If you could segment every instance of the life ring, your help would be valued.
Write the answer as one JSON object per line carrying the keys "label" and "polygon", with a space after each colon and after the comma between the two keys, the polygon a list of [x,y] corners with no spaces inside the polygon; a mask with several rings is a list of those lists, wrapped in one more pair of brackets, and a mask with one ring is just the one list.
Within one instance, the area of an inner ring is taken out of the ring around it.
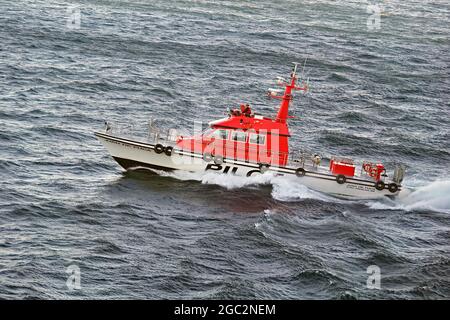
{"label": "life ring", "polygon": [[204,153],[203,156],[203,160],[206,162],[211,162],[213,158],[211,154],[209,153]]}
{"label": "life ring", "polygon": [[173,147],[171,146],[167,146],[169,147],[166,147],[164,151],[166,155],[170,157],[171,156],[173,151]]}
{"label": "life ring", "polygon": [[398,190],[398,185],[395,183],[390,183],[388,186],[389,191],[392,193],[396,193]]}
{"label": "life ring", "polygon": [[385,184],[382,180],[378,180],[375,184],[375,188],[380,191],[384,189],[385,189]]}
{"label": "life ring", "polygon": [[220,165],[223,164],[223,156],[219,155],[215,155],[217,156],[214,156],[214,162],[216,165]]}
{"label": "life ring", "polygon": [[338,184],[344,184],[346,182],[346,178],[345,176],[340,174],[341,175],[337,175],[336,178],[336,180]]}
{"label": "life ring", "polygon": [[160,144],[156,144],[154,148],[154,151],[158,154],[160,154],[165,151],[165,150],[164,146]]}
{"label": "life ring", "polygon": [[369,175],[374,178],[377,177],[378,171],[378,169],[376,168],[371,168],[370,171]]}
{"label": "life ring", "polygon": [[302,168],[297,168],[295,172],[295,173],[298,177],[302,177],[305,176],[305,172],[306,173],[304,169]]}

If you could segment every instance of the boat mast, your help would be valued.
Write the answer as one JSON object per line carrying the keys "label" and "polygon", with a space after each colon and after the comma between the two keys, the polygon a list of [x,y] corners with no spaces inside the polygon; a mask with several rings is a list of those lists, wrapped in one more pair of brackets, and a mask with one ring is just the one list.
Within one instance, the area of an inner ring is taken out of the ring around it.
{"label": "boat mast", "polygon": [[283,123],[287,123],[286,122],[289,116],[289,105],[292,98],[292,90],[300,90],[307,91],[307,86],[305,83],[303,87],[296,85],[297,79],[297,74],[296,76],[297,71],[298,63],[294,62],[294,67],[292,71],[290,80],[280,84],[285,86],[285,91],[283,95],[278,97],[273,96],[282,100],[276,117],[275,121]]}

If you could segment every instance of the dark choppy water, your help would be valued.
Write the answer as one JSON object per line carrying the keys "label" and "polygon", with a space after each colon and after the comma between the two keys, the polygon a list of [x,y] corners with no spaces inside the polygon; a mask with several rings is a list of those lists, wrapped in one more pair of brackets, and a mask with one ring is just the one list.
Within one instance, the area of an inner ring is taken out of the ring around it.
{"label": "dark choppy water", "polygon": [[[0,298],[427,298],[450,298],[450,150],[449,39],[448,24],[450,9],[448,1],[386,1],[379,31],[367,30],[367,3],[356,1],[76,1],[0,1]],[[208,121],[222,115],[225,108],[242,100],[251,101],[260,112],[273,113],[276,105],[267,101],[264,94],[274,76],[287,74],[291,62],[307,58],[312,92],[295,103],[296,120],[290,123],[295,135],[292,144],[326,153],[373,159],[399,160],[408,164],[406,184],[418,188],[416,193],[397,201],[339,201],[309,191],[292,181],[278,180],[249,185],[245,180],[206,176],[196,180],[185,176],[156,176],[144,173],[123,173],[91,133],[103,126],[103,120],[145,122],[151,116],[159,117],[161,125],[189,127],[194,119]],[[75,264],[81,268],[81,290],[69,291],[66,286],[66,267]],[[378,265],[382,272],[381,290],[366,289],[367,266]],[[79,30],[67,27],[68,8],[74,4],[82,10]]]}

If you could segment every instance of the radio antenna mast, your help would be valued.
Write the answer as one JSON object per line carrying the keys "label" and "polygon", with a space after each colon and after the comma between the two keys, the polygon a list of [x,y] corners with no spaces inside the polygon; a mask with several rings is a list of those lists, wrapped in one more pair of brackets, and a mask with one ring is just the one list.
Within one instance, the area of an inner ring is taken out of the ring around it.
{"label": "radio antenna mast", "polygon": [[308,57],[306,57],[303,65],[301,77],[302,81],[304,81],[304,75],[306,64]]}

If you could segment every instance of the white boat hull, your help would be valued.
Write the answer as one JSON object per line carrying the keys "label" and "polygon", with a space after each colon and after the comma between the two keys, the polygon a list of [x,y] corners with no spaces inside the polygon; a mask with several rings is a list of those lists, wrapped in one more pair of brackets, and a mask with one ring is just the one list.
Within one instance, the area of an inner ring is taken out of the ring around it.
{"label": "white boat hull", "polygon": [[[220,173],[234,174],[240,176],[250,176],[262,173],[258,164],[230,159],[224,159],[223,163],[219,165],[212,162],[205,162],[201,154],[180,151],[175,149],[169,157],[164,153],[156,153],[154,144],[140,142],[103,133],[96,132],[95,135],[107,149],[113,158],[126,170],[135,168],[144,167],[152,169],[169,171],[176,170],[180,170],[194,172],[203,172],[209,170],[216,171]],[[341,184],[337,183],[336,176],[312,170],[305,169],[305,175],[297,177],[303,185],[311,189],[338,197],[350,199],[375,199],[387,196],[397,196],[401,190],[401,185],[395,193],[389,191],[387,187],[382,190],[376,190],[374,181],[347,177],[346,182]],[[279,175],[287,175],[296,176],[296,167],[276,167],[272,166],[267,170]]]}

